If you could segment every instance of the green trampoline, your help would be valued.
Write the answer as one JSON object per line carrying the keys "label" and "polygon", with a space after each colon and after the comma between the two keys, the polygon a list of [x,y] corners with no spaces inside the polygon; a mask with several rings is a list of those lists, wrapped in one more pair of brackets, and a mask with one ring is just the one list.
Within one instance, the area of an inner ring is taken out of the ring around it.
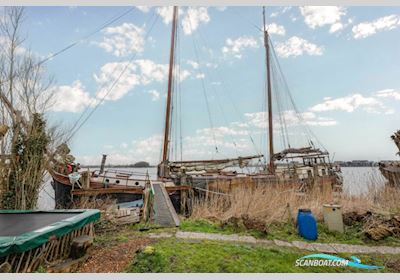
{"label": "green trampoline", "polygon": [[40,260],[51,261],[64,256],[68,256],[68,250],[73,238],[83,235],[93,236],[93,223],[100,218],[100,211],[95,209],[83,210],[77,208],[72,210],[33,211],[15,210],[0,210],[0,263],[5,262],[11,263],[14,272],[25,271],[32,271],[36,264],[26,264],[34,261],[40,264]]}

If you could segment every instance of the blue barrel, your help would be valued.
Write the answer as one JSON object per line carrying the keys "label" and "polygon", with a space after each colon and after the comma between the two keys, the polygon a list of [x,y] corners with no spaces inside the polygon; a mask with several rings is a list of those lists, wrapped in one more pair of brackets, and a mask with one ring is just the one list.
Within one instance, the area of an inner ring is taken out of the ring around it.
{"label": "blue barrel", "polygon": [[308,240],[316,240],[318,236],[317,229],[317,224],[316,220],[312,214],[310,209],[299,209],[298,212],[297,219],[297,223],[298,231],[299,235]]}

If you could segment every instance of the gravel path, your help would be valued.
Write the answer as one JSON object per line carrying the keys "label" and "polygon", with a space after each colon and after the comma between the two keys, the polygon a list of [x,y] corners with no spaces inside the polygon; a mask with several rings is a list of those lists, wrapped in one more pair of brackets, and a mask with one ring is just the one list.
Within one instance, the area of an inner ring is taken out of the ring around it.
{"label": "gravel path", "polygon": [[350,253],[369,254],[373,253],[382,254],[400,254],[400,247],[378,246],[369,246],[345,244],[327,243],[311,243],[300,241],[293,241],[291,242],[279,240],[263,240],[257,239],[251,236],[242,236],[234,234],[230,235],[212,233],[190,232],[179,231],[175,233],[168,233],[150,234],[149,238],[164,238],[175,237],[181,239],[189,239],[212,240],[232,242],[241,242],[245,243],[274,245],[276,246],[297,248],[302,250],[315,251],[326,253]]}

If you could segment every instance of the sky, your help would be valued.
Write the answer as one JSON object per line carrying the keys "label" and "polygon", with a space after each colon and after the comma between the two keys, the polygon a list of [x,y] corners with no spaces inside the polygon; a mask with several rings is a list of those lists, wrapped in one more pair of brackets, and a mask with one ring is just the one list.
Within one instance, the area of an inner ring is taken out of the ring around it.
{"label": "sky", "polygon": [[[46,70],[55,80],[53,87],[57,100],[46,114],[50,122],[59,124],[72,131],[78,127],[69,144],[78,162],[85,164],[99,163],[103,154],[107,154],[109,163],[126,164],[144,160],[154,164],[160,161],[166,98],[172,7],[26,7],[23,30],[25,47],[44,58],[56,53],[73,42],[77,44],[46,62]],[[281,68],[303,121],[319,141],[330,153],[332,160],[345,160],[360,159],[376,160],[396,159],[396,148],[389,136],[400,127],[400,7],[380,7],[294,6],[290,7],[266,7],[267,27]],[[262,40],[262,7],[223,7],[180,7],[179,16],[176,73],[170,158],[179,160],[210,159],[260,154],[267,154],[265,108],[265,51]],[[284,112],[292,148],[302,144],[303,135],[291,110]],[[283,141],[276,122],[275,151],[281,148]],[[108,21],[120,17],[99,31]],[[274,114],[274,123],[279,118]]]}

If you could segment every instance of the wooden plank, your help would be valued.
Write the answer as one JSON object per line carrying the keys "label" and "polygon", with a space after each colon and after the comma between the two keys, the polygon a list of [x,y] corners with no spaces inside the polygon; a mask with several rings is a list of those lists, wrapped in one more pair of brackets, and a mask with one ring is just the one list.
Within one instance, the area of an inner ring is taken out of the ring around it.
{"label": "wooden plank", "polygon": [[72,191],[72,194],[75,195],[94,195],[101,194],[120,193],[124,193],[139,194],[143,194],[143,189],[139,188],[104,188],[102,189],[76,189]]}

